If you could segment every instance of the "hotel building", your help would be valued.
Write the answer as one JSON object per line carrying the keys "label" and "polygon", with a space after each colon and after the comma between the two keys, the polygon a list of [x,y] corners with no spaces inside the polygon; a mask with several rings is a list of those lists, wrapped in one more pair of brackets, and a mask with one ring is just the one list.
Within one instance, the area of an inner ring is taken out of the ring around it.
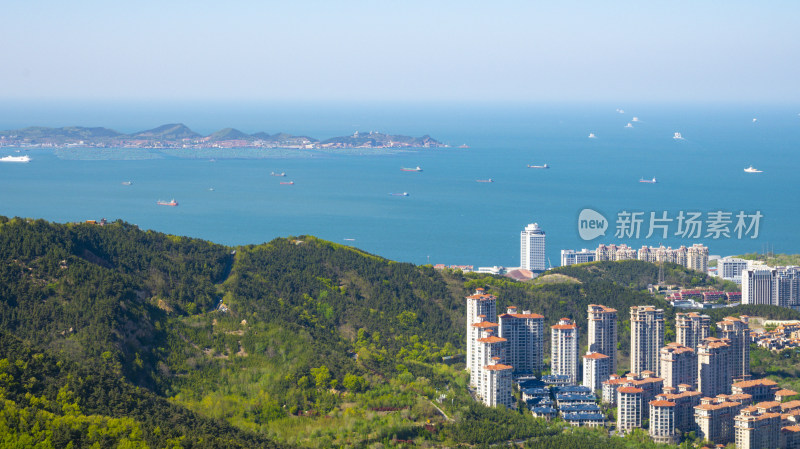
{"label": "hotel building", "polygon": [[521,233],[521,244],[520,248],[521,254],[520,268],[536,272],[540,272],[546,270],[545,241],[545,233],[538,225],[538,223],[528,224]]}

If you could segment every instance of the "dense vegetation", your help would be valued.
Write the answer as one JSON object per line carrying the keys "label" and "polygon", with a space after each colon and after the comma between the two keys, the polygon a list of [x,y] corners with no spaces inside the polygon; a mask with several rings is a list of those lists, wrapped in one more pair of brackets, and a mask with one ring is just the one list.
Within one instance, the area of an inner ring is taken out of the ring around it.
{"label": "dense vegetation", "polygon": [[[538,445],[577,444],[584,434],[563,433],[563,423],[545,423],[520,412],[485,408],[471,399],[462,363],[449,364],[453,355],[463,354],[465,329],[463,297],[479,286],[498,296],[498,311],[512,304],[545,315],[548,326],[563,316],[574,318],[585,330],[587,304],[600,303],[619,309],[621,360],[627,352],[627,310],[631,305],[654,304],[673,314],[667,303],[643,289],[658,277],[658,267],[642,262],[600,263],[559,269],[533,283],[393,262],[352,248],[304,236],[275,240],[263,245],[231,248],[199,240],[143,231],[127,223],[59,225],[42,221],[0,218],[0,431],[4,447],[63,447],[68,440],[76,447],[268,447],[280,444],[313,447],[394,446],[411,440],[431,446],[494,443],[535,438]],[[713,279],[677,266],[665,266],[666,281],[682,285],[712,285]],[[798,313],[784,309],[759,307],[740,309],[745,313],[773,318],[796,318]],[[647,444],[625,439],[625,446],[636,447]],[[616,446],[623,440],[608,439],[601,444]],[[724,315],[741,312],[737,309],[724,309]]]}

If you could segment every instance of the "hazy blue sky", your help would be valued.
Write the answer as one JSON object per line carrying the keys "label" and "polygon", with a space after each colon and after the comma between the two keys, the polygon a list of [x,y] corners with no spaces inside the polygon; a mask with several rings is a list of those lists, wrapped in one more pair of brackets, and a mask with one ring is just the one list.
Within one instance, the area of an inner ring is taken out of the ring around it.
{"label": "hazy blue sky", "polygon": [[510,101],[712,101],[793,103],[800,100],[800,2],[793,0],[754,1],[750,0],[586,1],[295,1],[65,1],[10,0],[3,3],[0,31],[0,99],[121,99],[207,100]]}

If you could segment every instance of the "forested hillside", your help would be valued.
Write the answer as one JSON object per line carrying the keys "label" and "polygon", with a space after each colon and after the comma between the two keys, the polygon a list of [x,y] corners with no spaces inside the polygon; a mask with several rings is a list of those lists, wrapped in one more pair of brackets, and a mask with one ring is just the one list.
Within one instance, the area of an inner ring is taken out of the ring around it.
{"label": "forested hillside", "polygon": [[[563,268],[533,283],[394,262],[348,247],[306,236],[276,239],[266,244],[233,248],[198,240],[145,231],[125,223],[60,225],[43,221],[0,217],[0,394],[0,433],[8,447],[63,447],[68,440],[76,447],[220,447],[268,447],[280,444],[313,447],[391,446],[412,440],[439,447],[531,438],[548,439],[561,429],[515,412],[485,408],[473,401],[466,387],[467,376],[457,358],[465,346],[465,296],[479,286],[498,296],[498,311],[512,304],[545,315],[548,326],[564,316],[575,319],[585,333],[586,305],[596,302],[619,309],[621,353],[627,354],[627,310],[631,305],[654,304],[673,314],[667,303],[641,290],[659,274],[655,265],[644,263],[603,263]],[[712,281],[694,272],[670,266],[666,275],[676,283],[699,286]],[[758,307],[745,313],[776,318],[797,318],[800,314],[784,309]]]}

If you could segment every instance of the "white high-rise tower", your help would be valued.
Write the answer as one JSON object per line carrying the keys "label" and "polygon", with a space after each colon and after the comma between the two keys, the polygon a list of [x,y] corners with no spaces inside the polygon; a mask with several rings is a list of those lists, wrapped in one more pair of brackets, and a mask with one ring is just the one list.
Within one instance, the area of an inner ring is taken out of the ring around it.
{"label": "white high-rise tower", "polygon": [[521,233],[521,244],[520,248],[521,252],[520,267],[527,270],[534,271],[544,271],[546,267],[545,263],[546,259],[545,252],[545,233],[538,225],[538,223],[528,224]]}

